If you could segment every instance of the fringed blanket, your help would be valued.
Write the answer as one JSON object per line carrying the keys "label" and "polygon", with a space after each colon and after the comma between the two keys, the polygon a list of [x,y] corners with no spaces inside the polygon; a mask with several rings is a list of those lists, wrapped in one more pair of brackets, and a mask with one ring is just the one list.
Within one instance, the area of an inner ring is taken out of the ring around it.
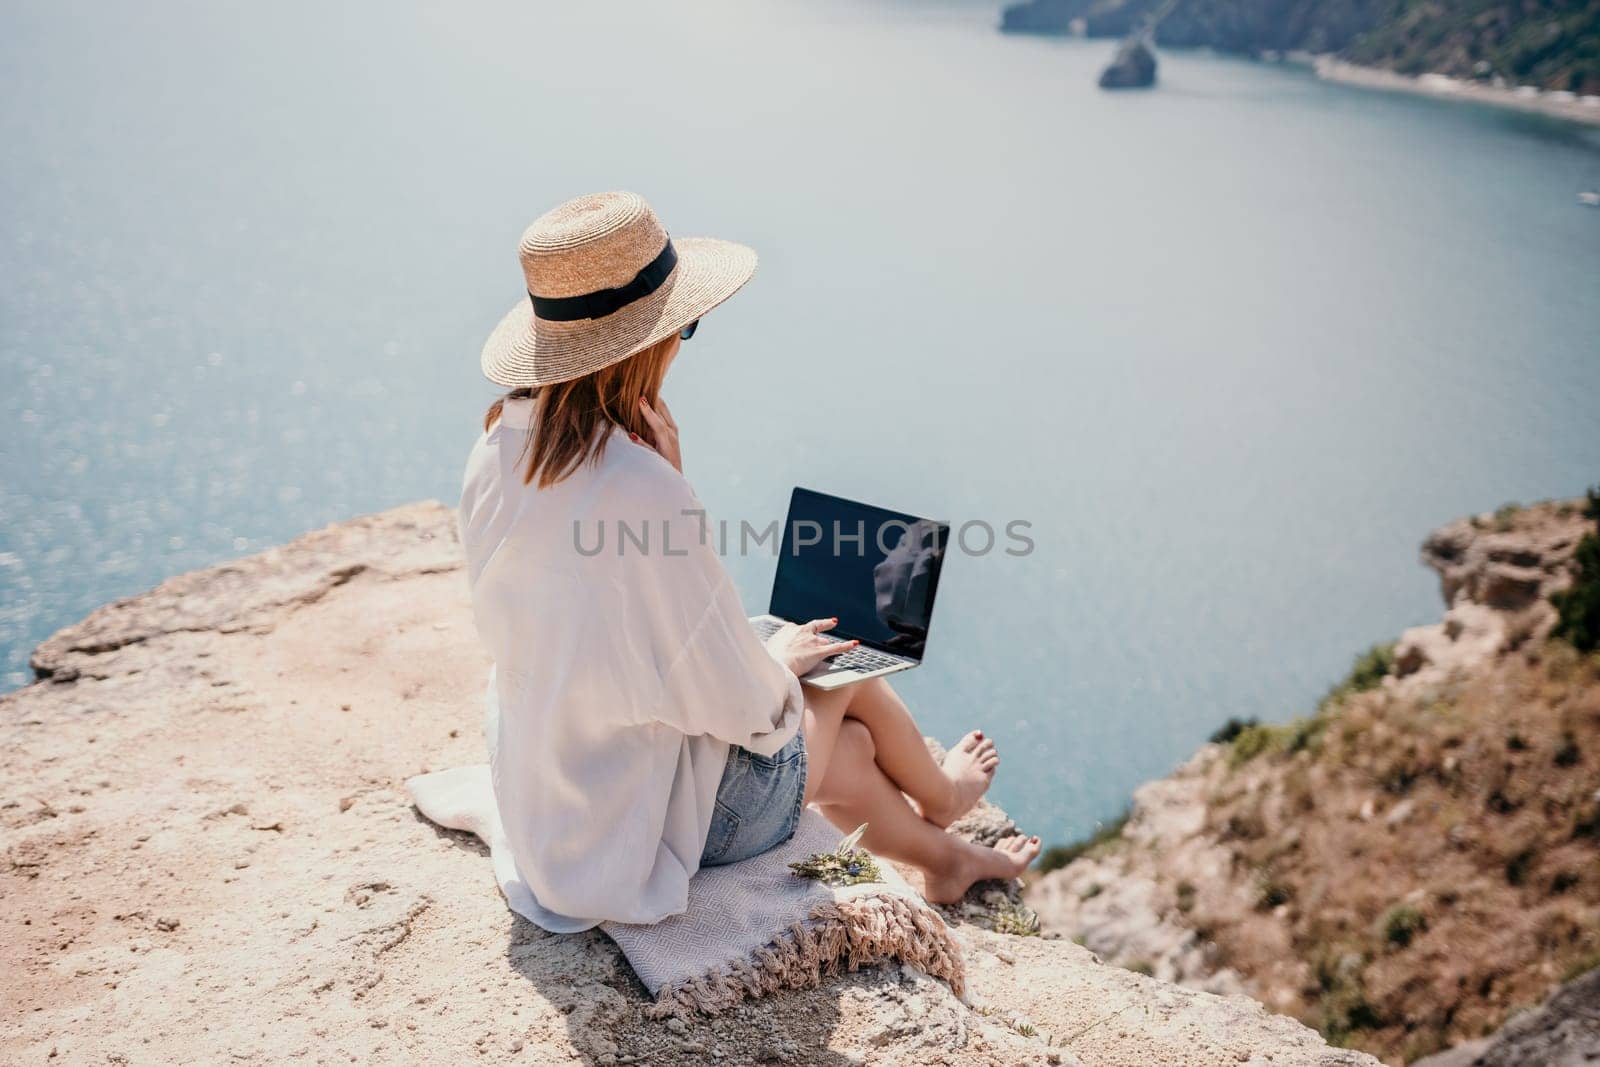
{"label": "fringed blanket", "polygon": [[[657,998],[652,1014],[718,1013],[746,999],[782,989],[816,986],[826,974],[899,959],[949,983],[959,996],[963,991],[964,962],[945,922],[886,862],[879,864],[884,881],[835,888],[793,874],[788,864],[835,848],[841,834],[818,813],[807,809],[792,840],[748,861],[701,870],[690,880],[687,912],[652,925],[606,923],[600,928],[615,941],[646,988]],[[527,915],[533,897],[518,875],[500,824],[486,764],[412,777],[405,785],[419,811],[438,825],[475,834],[489,846],[495,874],[511,910]]]}

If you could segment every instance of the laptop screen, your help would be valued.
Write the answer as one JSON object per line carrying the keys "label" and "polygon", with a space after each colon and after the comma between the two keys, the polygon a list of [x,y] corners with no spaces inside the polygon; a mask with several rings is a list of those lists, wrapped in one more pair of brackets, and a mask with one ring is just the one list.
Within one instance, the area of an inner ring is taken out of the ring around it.
{"label": "laptop screen", "polygon": [[830,635],[861,640],[863,644],[919,660],[923,655],[941,566],[950,526],[796,487],[784,528],[770,610],[773,615],[798,622],[835,617],[840,621]]}

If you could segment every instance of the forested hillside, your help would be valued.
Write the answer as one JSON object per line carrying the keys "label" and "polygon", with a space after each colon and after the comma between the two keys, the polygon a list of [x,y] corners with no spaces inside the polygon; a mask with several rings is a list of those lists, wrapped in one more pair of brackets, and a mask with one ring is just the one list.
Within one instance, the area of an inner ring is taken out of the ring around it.
{"label": "forested hillside", "polygon": [[[1600,93],[1600,0],[1360,0],[1179,0],[1157,29],[1156,42],[1169,46],[1207,46],[1238,53],[1299,50],[1337,54],[1350,61],[1415,74],[1431,72],[1583,93]],[[1124,36],[1159,6],[1162,0],[1026,0],[1005,9],[1001,28],[1009,32],[1082,33],[1092,37]]]}

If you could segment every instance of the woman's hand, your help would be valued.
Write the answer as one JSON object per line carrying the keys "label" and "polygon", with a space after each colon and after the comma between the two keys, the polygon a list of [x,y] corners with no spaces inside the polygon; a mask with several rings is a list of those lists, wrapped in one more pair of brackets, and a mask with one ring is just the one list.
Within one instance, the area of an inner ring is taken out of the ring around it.
{"label": "woman's hand", "polygon": [[683,469],[678,427],[664,399],[658,397],[653,408],[647,397],[640,396],[640,412],[648,428],[650,436],[648,440],[631,435],[634,440],[647,445],[655,450],[681,474]]}
{"label": "woman's hand", "polygon": [[837,618],[821,620],[814,620],[803,625],[786,624],[767,639],[766,646],[770,654],[798,677],[804,676],[824,660],[856,648],[860,642],[855,640],[842,641],[826,638],[821,634],[837,625]]}

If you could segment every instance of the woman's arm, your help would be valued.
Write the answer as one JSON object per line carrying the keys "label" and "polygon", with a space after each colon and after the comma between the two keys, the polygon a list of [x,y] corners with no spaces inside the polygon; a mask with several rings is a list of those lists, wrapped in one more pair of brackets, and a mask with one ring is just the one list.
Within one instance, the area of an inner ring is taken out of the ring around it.
{"label": "woman's arm", "polygon": [[764,755],[775,753],[795,735],[805,701],[798,678],[828,656],[847,651],[857,643],[829,641],[820,634],[834,623],[821,619],[802,627],[784,627],[766,646],[754,635],[732,582],[706,535],[705,513],[683,476],[677,426],[663,400],[654,409],[641,397],[640,406],[654,440],[632,439],[653,449],[674,468],[678,476],[655,486],[667,533],[666,542],[679,547],[679,558],[657,557],[652,573],[678,608],[695,601],[705,604],[696,615],[687,615],[681,648],[674,650],[663,679],[662,699],[655,718],[687,734],[708,735]]}
{"label": "woman's arm", "polygon": [[731,581],[725,575],[665,675],[657,719],[687,734],[708,735],[763,755],[777,753],[799,729],[804,703],[803,691],[796,674],[769,654],[750,626]]}

